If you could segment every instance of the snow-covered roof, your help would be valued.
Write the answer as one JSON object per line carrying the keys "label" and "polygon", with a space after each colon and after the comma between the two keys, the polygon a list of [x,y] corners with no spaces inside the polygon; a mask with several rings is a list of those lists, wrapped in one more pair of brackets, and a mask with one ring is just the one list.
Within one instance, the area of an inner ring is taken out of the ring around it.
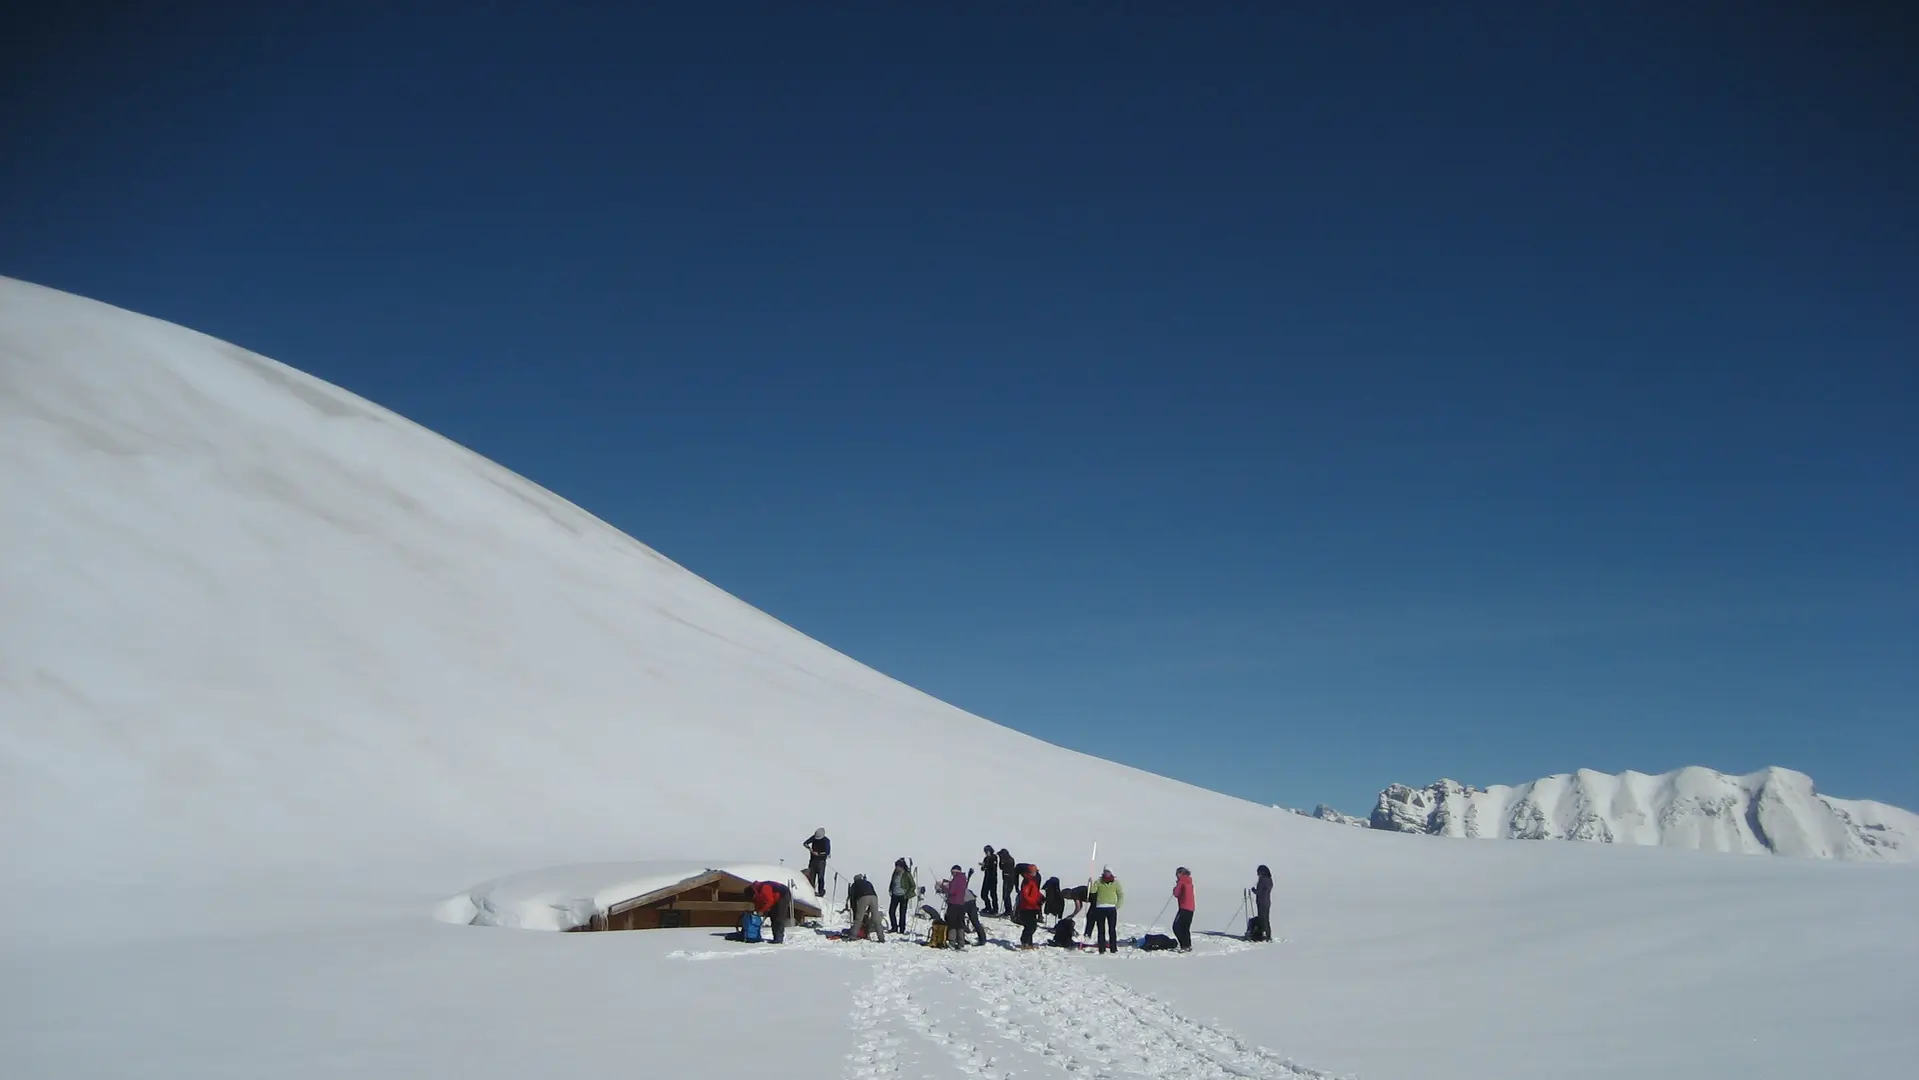
{"label": "snow-covered roof", "polygon": [[517,873],[481,883],[442,904],[438,916],[445,921],[474,925],[564,931],[587,925],[593,916],[625,901],[674,889],[717,871],[748,881],[770,880],[785,883],[794,890],[795,908],[802,914],[819,916],[822,910],[796,867],[743,862],[646,861],[576,864]]}

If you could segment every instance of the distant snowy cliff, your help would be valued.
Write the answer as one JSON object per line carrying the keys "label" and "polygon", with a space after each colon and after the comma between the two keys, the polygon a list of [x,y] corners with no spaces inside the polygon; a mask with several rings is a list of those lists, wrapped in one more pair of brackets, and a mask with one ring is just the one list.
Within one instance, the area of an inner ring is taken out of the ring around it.
{"label": "distant snowy cliff", "polygon": [[1655,776],[1629,771],[1615,775],[1588,770],[1552,776],[1515,786],[1471,787],[1446,778],[1422,789],[1395,784],[1382,791],[1369,820],[1350,817],[1322,804],[1306,817],[1382,830],[1468,838],[1577,840],[1865,861],[1919,861],[1919,815],[1878,802],[1838,799],[1818,793],[1807,775],[1775,767],[1744,775],[1727,775],[1699,766]]}
{"label": "distant snowy cliff", "polygon": [[1332,823],[1360,827],[1368,827],[1370,823],[1368,819],[1345,814],[1324,803],[1320,803],[1311,811],[1292,809],[1293,813]]}

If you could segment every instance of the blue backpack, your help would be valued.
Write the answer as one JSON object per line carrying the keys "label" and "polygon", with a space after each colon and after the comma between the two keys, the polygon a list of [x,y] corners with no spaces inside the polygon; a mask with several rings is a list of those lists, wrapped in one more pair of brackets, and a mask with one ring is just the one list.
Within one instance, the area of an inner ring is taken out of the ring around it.
{"label": "blue backpack", "polygon": [[762,934],[763,917],[758,912],[747,912],[742,917],[740,927],[740,939],[745,942],[759,942],[763,941]]}

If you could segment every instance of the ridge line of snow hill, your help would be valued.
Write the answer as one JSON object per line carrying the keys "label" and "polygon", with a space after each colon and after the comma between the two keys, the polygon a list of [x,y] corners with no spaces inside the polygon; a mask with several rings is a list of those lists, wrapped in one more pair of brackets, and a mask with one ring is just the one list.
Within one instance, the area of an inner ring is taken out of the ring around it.
{"label": "ridge line of snow hill", "polygon": [[1469,786],[1446,778],[1420,789],[1395,783],[1382,791],[1369,819],[1349,816],[1322,804],[1305,817],[1393,832],[1482,839],[1554,839],[1861,861],[1909,862],[1919,860],[1919,814],[1874,801],[1839,799],[1819,793],[1808,775],[1775,766],[1742,775],[1728,775],[1696,765],[1661,774],[1626,771],[1616,775],[1585,769],[1515,785]]}
{"label": "ridge line of snow hill", "polygon": [[[1261,807],[1051,744],[967,713],[872,669],[739,600],[561,497],[378,405],[282,364],[183,327],[17,280],[0,279],[0,651],[0,810],[23,825],[0,830],[0,863],[21,881],[66,882],[196,881],[225,866],[411,864],[423,850],[479,860],[444,888],[531,867],[676,855],[692,848],[776,861],[792,819],[837,827],[851,815],[833,786],[901,800],[917,796],[915,745],[958,743],[952,765],[1042,793],[1062,784],[1111,789],[1174,820],[1203,805],[1226,820],[1257,820]],[[975,850],[981,834],[1014,839],[1031,819],[1012,806],[986,805],[975,818],[873,839],[887,855]],[[1036,801],[1075,840],[1096,835],[1102,804],[1038,795]],[[658,828],[699,811],[696,839]],[[805,771],[767,764],[790,752],[814,759]]]}

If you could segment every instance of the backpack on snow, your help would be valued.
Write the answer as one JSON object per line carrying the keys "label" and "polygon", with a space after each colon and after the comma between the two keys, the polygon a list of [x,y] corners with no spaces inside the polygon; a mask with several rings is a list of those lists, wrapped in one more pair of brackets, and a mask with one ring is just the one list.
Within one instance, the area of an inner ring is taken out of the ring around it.
{"label": "backpack on snow", "polygon": [[1072,918],[1062,918],[1056,925],[1052,931],[1051,944],[1058,947],[1071,948],[1077,947],[1077,926]]}
{"label": "backpack on snow", "polygon": [[1178,945],[1177,941],[1171,937],[1163,934],[1152,933],[1145,936],[1138,941],[1138,948],[1144,951],[1160,951],[1176,949]]}
{"label": "backpack on snow", "polygon": [[937,921],[932,924],[928,935],[927,946],[935,948],[944,948],[947,943],[947,926],[942,922]]}
{"label": "backpack on snow", "polygon": [[739,933],[739,941],[757,943],[762,941],[763,917],[757,912],[746,912],[741,919]]}

